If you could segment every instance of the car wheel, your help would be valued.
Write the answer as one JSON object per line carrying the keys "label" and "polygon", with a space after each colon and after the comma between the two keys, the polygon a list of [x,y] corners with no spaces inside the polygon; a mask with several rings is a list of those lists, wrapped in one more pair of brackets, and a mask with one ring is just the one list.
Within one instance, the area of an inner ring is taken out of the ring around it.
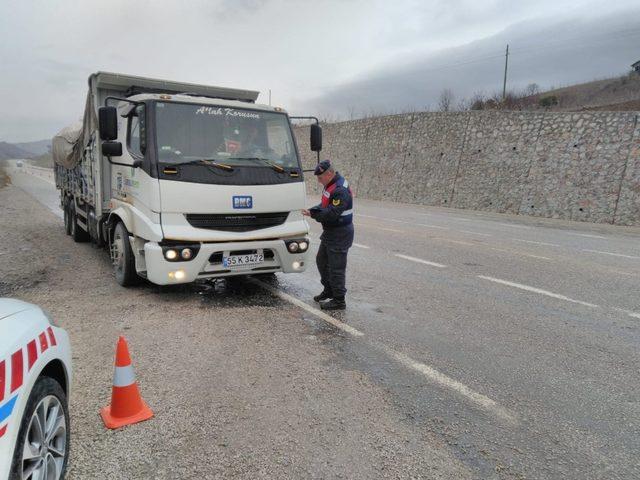
{"label": "car wheel", "polygon": [[114,230],[111,246],[111,257],[117,282],[122,286],[131,286],[137,284],[139,280],[135,267],[135,258],[130,244],[128,231],[122,222],[118,222]]}
{"label": "car wheel", "polygon": [[59,383],[49,377],[40,377],[36,382],[27,402],[25,411],[21,423],[12,462],[11,479],[23,480],[34,479],[60,480],[64,478],[69,452],[70,427],[67,397]]}
{"label": "car wheel", "polygon": [[69,216],[70,216],[70,225],[71,223],[70,233],[75,243],[79,243],[88,242],[89,238],[88,232],[84,231],[77,223],[77,215],[74,203],[72,199]]}

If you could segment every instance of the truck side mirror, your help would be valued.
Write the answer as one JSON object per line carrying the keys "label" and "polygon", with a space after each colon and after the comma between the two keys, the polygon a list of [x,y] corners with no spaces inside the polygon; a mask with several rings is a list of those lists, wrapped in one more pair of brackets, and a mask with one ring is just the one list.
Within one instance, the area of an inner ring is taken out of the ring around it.
{"label": "truck side mirror", "polygon": [[117,157],[122,156],[122,143],[113,141],[104,141],[101,146],[103,156],[112,157]]}
{"label": "truck side mirror", "polygon": [[318,152],[322,150],[322,128],[317,124],[312,124],[310,127],[310,147],[311,151]]}
{"label": "truck side mirror", "polygon": [[107,106],[98,108],[99,131],[100,139],[108,141],[116,140],[118,136],[117,127],[117,111],[116,107],[110,106]]}

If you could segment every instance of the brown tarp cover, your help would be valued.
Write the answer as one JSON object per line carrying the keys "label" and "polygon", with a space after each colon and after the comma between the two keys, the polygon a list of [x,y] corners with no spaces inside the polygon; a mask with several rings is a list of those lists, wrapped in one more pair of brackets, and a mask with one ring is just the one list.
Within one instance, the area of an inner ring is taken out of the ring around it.
{"label": "brown tarp cover", "polygon": [[55,163],[69,169],[74,168],[81,161],[84,149],[89,144],[92,135],[97,129],[97,121],[96,110],[90,90],[86,99],[83,121],[64,128],[53,137],[52,144],[52,155]]}

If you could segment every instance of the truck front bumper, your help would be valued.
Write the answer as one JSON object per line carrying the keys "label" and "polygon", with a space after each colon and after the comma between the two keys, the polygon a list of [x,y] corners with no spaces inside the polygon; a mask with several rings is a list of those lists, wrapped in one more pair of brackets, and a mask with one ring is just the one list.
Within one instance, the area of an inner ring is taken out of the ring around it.
{"label": "truck front bumper", "polygon": [[[165,258],[162,246],[155,242],[145,242],[144,251],[147,279],[156,285],[164,285],[186,283],[201,279],[240,275],[248,275],[273,272],[296,273],[305,271],[308,262],[310,247],[304,253],[290,253],[283,239],[278,240],[213,243],[201,243],[198,252],[190,261],[170,261]],[[265,261],[256,266],[237,267],[224,267],[222,259],[230,255],[243,254],[247,252],[262,253]],[[310,238],[304,237],[308,244]]]}

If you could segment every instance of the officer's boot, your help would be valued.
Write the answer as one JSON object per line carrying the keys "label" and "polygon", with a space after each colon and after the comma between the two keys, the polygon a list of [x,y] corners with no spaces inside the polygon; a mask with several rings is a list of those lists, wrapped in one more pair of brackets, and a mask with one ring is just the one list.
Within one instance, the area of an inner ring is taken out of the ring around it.
{"label": "officer's boot", "polygon": [[345,297],[337,297],[330,300],[326,302],[320,304],[322,310],[345,310],[346,306]]}
{"label": "officer's boot", "polygon": [[313,297],[314,302],[321,302],[325,300],[332,299],[333,295],[325,289],[320,294]]}

